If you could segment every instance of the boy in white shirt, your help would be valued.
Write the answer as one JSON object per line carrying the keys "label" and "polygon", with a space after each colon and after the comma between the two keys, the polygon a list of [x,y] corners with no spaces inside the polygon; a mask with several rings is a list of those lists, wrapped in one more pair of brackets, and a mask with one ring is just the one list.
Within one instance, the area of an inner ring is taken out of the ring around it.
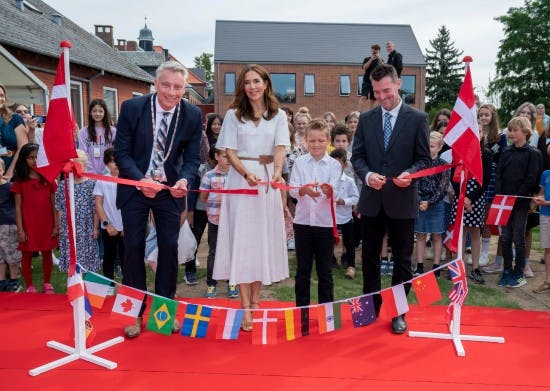
{"label": "boy in white shirt", "polygon": [[[95,197],[95,206],[98,217],[99,225],[97,228],[102,236],[104,246],[103,269],[103,274],[110,279],[114,279],[115,260],[117,252],[122,266],[124,263],[124,252],[123,227],[120,209],[116,208],[116,183],[101,181],[97,181],[94,188],[93,193]],[[104,151],[104,162],[112,177],[118,177],[119,171],[114,158],[114,148],[109,148]]]}
{"label": "boy in white shirt", "polygon": [[341,263],[346,269],[345,276],[350,279],[354,279],[355,275],[355,249],[354,232],[353,207],[357,204],[359,197],[359,192],[354,180],[344,172],[348,165],[347,160],[347,150],[338,148],[332,151],[330,156],[338,161],[341,165],[341,175],[338,182],[337,189],[338,198],[335,201],[335,205],[336,222],[342,234],[342,239],[344,250],[341,259]]}
{"label": "boy in white shirt", "polygon": [[297,202],[294,220],[295,246],[297,265],[295,284],[296,306],[306,306],[310,304],[310,282],[312,268],[314,259],[318,278],[318,303],[325,303],[334,301],[332,269],[331,264],[334,249],[333,224],[331,213],[331,194],[336,199],[338,182],[341,176],[342,170],[341,164],[326,153],[326,149],[329,141],[329,129],[327,123],[321,119],[314,119],[307,124],[306,135],[306,141],[309,153],[298,157],[294,164],[290,180],[290,195],[295,198]]}

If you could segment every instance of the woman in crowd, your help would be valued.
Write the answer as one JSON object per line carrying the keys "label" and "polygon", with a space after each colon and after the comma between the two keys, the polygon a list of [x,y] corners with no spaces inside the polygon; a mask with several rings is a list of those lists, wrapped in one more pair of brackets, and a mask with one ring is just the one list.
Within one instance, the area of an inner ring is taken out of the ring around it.
{"label": "woman in crowd", "polygon": [[231,165],[226,182],[226,188],[243,188],[250,187],[258,189],[258,196],[236,195],[226,195],[221,204],[220,219],[217,247],[225,249],[216,253],[213,275],[214,280],[229,280],[229,285],[238,285],[242,306],[246,310],[242,325],[244,331],[252,331],[252,314],[250,309],[258,308],[261,284],[267,285],[289,277],[288,259],[281,192],[268,184],[258,186],[260,182],[270,182],[283,183],[282,170],[285,158],[285,149],[290,145],[288,124],[286,115],[279,107],[268,72],[260,65],[252,64],[244,67],[238,74],[235,97],[225,118],[217,144],[217,148],[226,150]]}
{"label": "woman in crowd", "polygon": [[13,176],[16,163],[20,148],[28,142],[27,130],[25,126],[24,119],[18,114],[14,113],[7,105],[8,101],[7,91],[4,85],[0,84],[0,156],[4,161],[6,169],[3,178],[10,181]]}

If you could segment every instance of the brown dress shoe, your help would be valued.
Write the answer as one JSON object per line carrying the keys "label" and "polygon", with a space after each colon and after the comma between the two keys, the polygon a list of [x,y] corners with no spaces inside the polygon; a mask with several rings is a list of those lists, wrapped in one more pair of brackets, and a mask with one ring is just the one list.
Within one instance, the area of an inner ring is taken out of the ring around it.
{"label": "brown dress shoe", "polygon": [[178,334],[180,332],[181,328],[179,321],[176,319],[174,322],[172,332],[174,334]]}
{"label": "brown dress shoe", "polygon": [[139,336],[141,332],[142,326],[142,317],[138,317],[135,324],[129,325],[124,328],[124,333],[127,338],[135,338]]}

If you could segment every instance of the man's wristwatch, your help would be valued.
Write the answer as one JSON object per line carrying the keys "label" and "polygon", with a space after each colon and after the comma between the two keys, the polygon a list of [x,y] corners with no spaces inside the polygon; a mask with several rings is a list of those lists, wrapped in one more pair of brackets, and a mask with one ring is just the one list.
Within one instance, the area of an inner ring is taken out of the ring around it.
{"label": "man's wristwatch", "polygon": [[105,221],[102,221],[102,227],[105,228],[111,223],[107,220],[103,220]]}

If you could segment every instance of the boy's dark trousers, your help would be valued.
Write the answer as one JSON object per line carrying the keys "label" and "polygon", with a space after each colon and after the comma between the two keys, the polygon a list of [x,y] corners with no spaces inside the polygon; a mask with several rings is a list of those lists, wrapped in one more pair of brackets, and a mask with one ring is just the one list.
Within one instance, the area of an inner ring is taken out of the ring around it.
{"label": "boy's dark trousers", "polygon": [[515,265],[514,272],[517,273],[522,274],[525,266],[525,258],[526,254],[525,239],[527,217],[529,209],[529,205],[518,202],[524,200],[516,200],[516,204],[513,208],[508,221],[507,225],[502,228],[502,248],[504,263],[504,269],[512,270],[513,254],[512,247],[512,243],[514,244],[515,252]]}
{"label": "boy's dark trousers", "polygon": [[[101,229],[101,233],[104,247],[103,266],[103,272],[104,276],[110,279],[114,279],[114,273],[115,259],[118,251],[120,261],[121,265],[124,265],[124,255],[125,251],[124,244],[124,239],[120,231],[115,237],[109,235],[106,229]],[[121,271],[124,273],[124,270]]]}
{"label": "boy's dark trousers", "polygon": [[208,222],[207,215],[205,210],[201,210],[195,209],[193,212],[193,225],[191,229],[197,243],[197,248],[194,259],[190,261],[185,263],[185,273],[196,273],[196,254],[200,245],[200,242]]}
{"label": "boy's dark trousers", "polygon": [[344,250],[342,254],[341,260],[341,264],[345,267],[355,267],[355,247],[354,226],[354,222],[352,218],[351,220],[344,224],[339,224],[338,227],[341,231],[342,235],[342,239]]}
{"label": "boy's dark trousers", "polygon": [[310,289],[311,275],[314,259],[319,282],[318,285],[318,303],[334,302],[333,283],[331,264],[334,248],[334,240],[332,231],[332,227],[319,227],[306,225],[294,224],[295,240],[295,249],[297,261],[297,266],[295,282],[296,306],[306,306],[310,304]]}
{"label": "boy's dark trousers", "polygon": [[212,279],[213,270],[215,259],[217,241],[218,231],[218,225],[208,222],[208,241],[209,251],[207,259],[207,286],[217,286],[217,281]]}

